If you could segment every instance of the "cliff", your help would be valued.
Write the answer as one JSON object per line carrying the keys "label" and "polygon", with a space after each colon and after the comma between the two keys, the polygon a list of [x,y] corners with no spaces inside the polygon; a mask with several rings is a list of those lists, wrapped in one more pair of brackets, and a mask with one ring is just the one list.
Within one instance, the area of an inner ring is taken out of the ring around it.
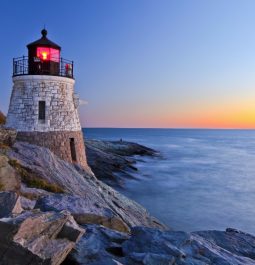
{"label": "cliff", "polygon": [[[178,231],[171,231],[146,211],[143,207],[122,195],[96,178],[90,169],[85,170],[61,160],[48,149],[22,142],[16,142],[13,146],[5,143],[0,149],[0,265],[61,265],[167,265],[171,264],[184,265],[205,265],[209,264],[222,265],[228,265],[255,264],[255,236],[229,228],[224,231],[205,231],[189,233]],[[96,160],[101,162],[102,152],[110,159],[110,153],[122,161],[135,152],[144,154],[144,150],[154,156],[154,151],[135,144],[124,142],[88,142],[89,148],[93,149],[93,157],[98,156]],[[100,163],[94,163],[93,168],[100,167]],[[100,168],[99,173],[104,173]],[[93,162],[93,158],[87,158]],[[112,167],[108,173],[111,174]]]}

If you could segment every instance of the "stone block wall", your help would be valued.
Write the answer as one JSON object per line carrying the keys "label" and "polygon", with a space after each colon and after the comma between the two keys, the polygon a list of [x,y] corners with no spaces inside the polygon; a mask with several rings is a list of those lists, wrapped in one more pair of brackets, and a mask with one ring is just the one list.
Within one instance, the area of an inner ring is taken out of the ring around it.
{"label": "stone block wall", "polygon": [[[14,128],[18,131],[38,131],[42,132],[53,131],[77,131],[81,130],[77,107],[77,98],[74,92],[74,80],[70,78],[56,76],[38,75],[25,75],[13,77],[13,88],[7,118],[6,126]],[[45,116],[45,120],[39,120],[39,101],[45,101],[46,109]]]}
{"label": "stone block wall", "polygon": [[[17,140],[22,141],[41,146],[48,148],[55,154],[63,160],[72,163],[76,163],[80,165],[85,169],[89,169],[88,168],[85,151],[84,140],[83,135],[81,131],[60,131],[56,132],[18,132]],[[77,161],[72,160],[70,144],[70,138],[74,138],[75,147],[76,151],[76,155]]]}

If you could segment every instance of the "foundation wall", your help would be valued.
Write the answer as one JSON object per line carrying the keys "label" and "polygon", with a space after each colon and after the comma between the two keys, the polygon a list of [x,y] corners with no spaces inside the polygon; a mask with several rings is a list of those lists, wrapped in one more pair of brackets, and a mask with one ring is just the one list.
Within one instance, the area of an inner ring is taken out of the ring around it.
{"label": "foundation wall", "polygon": [[[81,131],[59,131],[57,132],[18,132],[17,137],[18,140],[41,146],[48,148],[55,154],[63,160],[72,163],[76,163],[83,167],[84,169],[88,168],[85,151],[84,140],[83,135]],[[70,139],[74,138],[74,142],[76,157],[76,162],[72,159]]]}

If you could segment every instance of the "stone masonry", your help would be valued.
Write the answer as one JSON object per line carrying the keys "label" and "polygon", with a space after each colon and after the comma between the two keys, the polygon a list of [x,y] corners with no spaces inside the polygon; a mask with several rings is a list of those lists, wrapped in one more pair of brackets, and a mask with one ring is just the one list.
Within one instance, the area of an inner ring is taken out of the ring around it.
{"label": "stone masonry", "polygon": [[[64,77],[43,75],[25,75],[13,77],[13,87],[7,119],[7,127],[15,128],[18,131],[38,131],[42,132],[51,131],[81,131],[77,107],[78,107],[78,100],[74,93],[74,79]],[[41,100],[46,101],[46,119],[43,121],[38,120],[38,105]]]}
{"label": "stone masonry", "polygon": [[[84,142],[83,135],[81,131],[61,131],[57,132],[18,132],[17,139],[21,141],[25,141],[29,143],[49,148],[51,150],[58,156],[62,159],[66,161],[71,163],[76,163],[80,165],[84,168],[88,168],[86,159]],[[72,159],[70,149],[70,145],[69,138],[74,138],[77,157],[77,161],[75,162]]]}
{"label": "stone masonry", "polygon": [[[24,75],[13,77],[13,88],[5,127],[14,128],[18,131],[17,139],[48,148],[65,161],[76,163],[87,169],[86,157],[83,136],[81,129],[78,112],[79,99],[74,92],[75,79],[58,76],[42,75]],[[45,105],[45,119],[39,119],[39,101],[43,101]],[[74,159],[71,154],[72,147],[69,141],[73,141],[76,159]]]}

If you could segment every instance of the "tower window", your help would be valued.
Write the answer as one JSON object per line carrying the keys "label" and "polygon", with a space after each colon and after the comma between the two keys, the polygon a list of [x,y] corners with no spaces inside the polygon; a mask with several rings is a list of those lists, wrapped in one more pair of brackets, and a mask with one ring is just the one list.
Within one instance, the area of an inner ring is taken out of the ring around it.
{"label": "tower window", "polygon": [[72,161],[75,162],[77,161],[76,152],[75,143],[74,138],[70,138],[70,147],[71,153]]}
{"label": "tower window", "polygon": [[39,118],[38,116],[39,120],[45,120],[46,114],[46,106],[45,101],[39,101]]}

